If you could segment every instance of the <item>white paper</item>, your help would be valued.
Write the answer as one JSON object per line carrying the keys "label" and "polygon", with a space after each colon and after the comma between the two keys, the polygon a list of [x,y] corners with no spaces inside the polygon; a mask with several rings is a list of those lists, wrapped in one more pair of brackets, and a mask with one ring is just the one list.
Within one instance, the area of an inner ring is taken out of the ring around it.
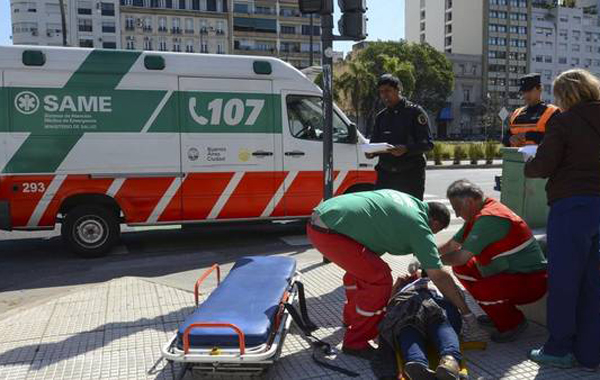
{"label": "white paper", "polygon": [[394,148],[394,146],[387,143],[369,143],[367,144],[363,144],[362,143],[361,148],[364,153],[369,153],[369,154],[386,152],[388,150],[392,148]]}
{"label": "white paper", "polygon": [[525,157],[525,159],[528,159],[535,156],[537,151],[538,146],[536,145],[530,145],[523,147],[519,148],[518,152],[523,154]]}

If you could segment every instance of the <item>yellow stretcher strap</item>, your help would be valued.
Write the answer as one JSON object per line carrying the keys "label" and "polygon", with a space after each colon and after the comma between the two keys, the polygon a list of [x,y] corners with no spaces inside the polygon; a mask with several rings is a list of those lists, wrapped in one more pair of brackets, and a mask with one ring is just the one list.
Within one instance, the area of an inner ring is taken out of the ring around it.
{"label": "yellow stretcher strap", "polygon": [[[429,365],[432,370],[436,369],[439,363],[440,358],[436,348],[432,344],[427,344],[427,354]],[[471,341],[469,342],[461,342],[460,345],[461,352],[472,350],[485,350],[487,347],[487,342],[481,341]],[[395,347],[396,357],[399,371],[398,380],[409,380],[403,375],[404,361],[401,355],[400,350],[396,342]],[[468,371],[464,357],[460,364],[461,369],[460,374],[461,378],[465,378],[468,377]]]}

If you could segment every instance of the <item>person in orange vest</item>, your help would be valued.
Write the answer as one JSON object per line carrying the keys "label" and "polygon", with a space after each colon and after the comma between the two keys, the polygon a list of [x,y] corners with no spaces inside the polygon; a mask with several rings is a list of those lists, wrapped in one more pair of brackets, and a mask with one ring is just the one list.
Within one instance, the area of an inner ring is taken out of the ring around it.
{"label": "person in orange vest", "polygon": [[523,99],[526,105],[515,110],[510,118],[510,128],[503,141],[504,145],[508,147],[521,147],[527,145],[539,145],[544,137],[548,120],[557,113],[561,111],[554,105],[543,102],[541,98],[542,91],[541,74],[532,73],[525,76],[520,79],[520,91]]}
{"label": "person in orange vest", "polygon": [[455,275],[487,315],[477,319],[481,326],[497,329],[490,335],[493,341],[499,343],[511,342],[518,338],[529,325],[524,315],[516,306],[535,302],[543,297],[547,290],[547,261],[539,245],[527,224],[510,209],[498,201],[485,196],[481,188],[466,180],[459,180],[450,185],[447,191],[447,196],[457,215],[465,220],[465,224],[450,241],[439,248],[443,264],[452,266]]}

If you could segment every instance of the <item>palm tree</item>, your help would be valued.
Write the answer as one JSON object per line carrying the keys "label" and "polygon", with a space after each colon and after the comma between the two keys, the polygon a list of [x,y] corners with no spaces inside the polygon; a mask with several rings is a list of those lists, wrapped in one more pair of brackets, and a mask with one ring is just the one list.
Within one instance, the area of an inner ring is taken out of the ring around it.
{"label": "palm tree", "polygon": [[349,60],[347,71],[340,75],[338,83],[338,87],[351,104],[357,122],[368,104],[365,100],[367,99],[372,91],[375,81],[375,77],[373,74],[363,62],[357,59]]}

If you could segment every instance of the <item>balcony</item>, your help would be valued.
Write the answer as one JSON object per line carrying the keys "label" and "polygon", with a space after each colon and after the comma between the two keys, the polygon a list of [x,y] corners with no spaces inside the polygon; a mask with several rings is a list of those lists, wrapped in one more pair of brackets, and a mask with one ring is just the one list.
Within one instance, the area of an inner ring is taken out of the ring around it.
{"label": "balcony", "polygon": [[153,28],[150,26],[144,26],[143,29],[144,32],[152,32]]}
{"label": "balcony", "polygon": [[177,27],[173,27],[171,30],[172,34],[181,34],[182,32],[182,30],[181,29]]}
{"label": "balcony", "polygon": [[132,24],[126,24],[125,29],[127,31],[133,31],[135,30],[135,26]]}
{"label": "balcony", "polygon": [[188,34],[194,34],[194,30],[192,29],[185,29],[185,33]]}
{"label": "balcony", "polygon": [[158,28],[158,32],[166,33],[168,30],[168,28],[164,26],[159,26]]}

